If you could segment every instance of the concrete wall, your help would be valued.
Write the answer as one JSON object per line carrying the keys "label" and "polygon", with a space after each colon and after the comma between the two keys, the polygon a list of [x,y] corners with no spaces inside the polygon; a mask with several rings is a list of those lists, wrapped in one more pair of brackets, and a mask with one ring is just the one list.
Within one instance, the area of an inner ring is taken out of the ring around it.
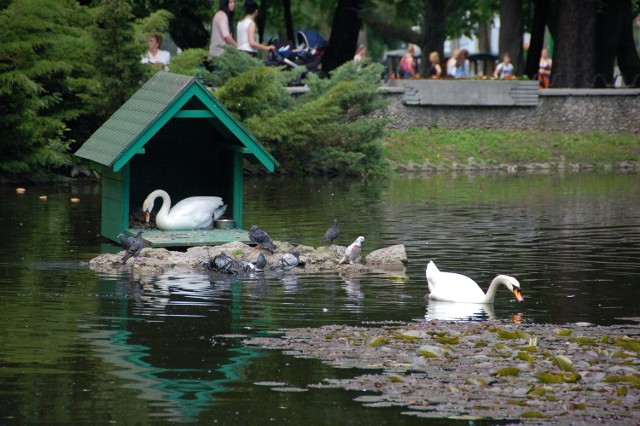
{"label": "concrete wall", "polygon": [[530,129],[543,131],[623,133],[640,135],[640,89],[550,89],[540,90],[537,105],[524,107],[494,106],[407,105],[403,100],[405,89],[401,86],[380,88],[388,96],[389,103],[385,109],[376,112],[374,116],[382,118],[391,118],[387,128],[404,129],[412,127],[427,127],[438,126],[449,129],[483,128],[504,129]]}

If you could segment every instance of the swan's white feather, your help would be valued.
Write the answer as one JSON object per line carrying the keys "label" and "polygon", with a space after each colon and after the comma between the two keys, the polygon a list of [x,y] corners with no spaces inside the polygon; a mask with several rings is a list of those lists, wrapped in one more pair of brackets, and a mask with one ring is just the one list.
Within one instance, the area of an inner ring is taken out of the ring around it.
{"label": "swan's white feather", "polygon": [[171,207],[171,201],[169,195],[164,190],[154,190],[143,203],[143,211],[152,211],[156,198],[163,198],[163,203],[156,217],[156,224],[159,229],[168,230],[185,230],[207,228],[211,227],[214,219],[214,215],[220,215],[224,212],[223,208],[223,201],[221,197],[213,196],[196,196],[183,199]]}
{"label": "swan's white feather", "polygon": [[445,272],[440,271],[431,260],[426,268],[426,275],[429,291],[429,299],[449,302],[468,303],[493,303],[496,288],[500,285],[505,285],[511,292],[515,287],[519,290],[520,286],[517,280],[513,277],[502,275],[498,275],[492,282],[489,289],[486,294],[475,281],[468,277],[457,273]]}

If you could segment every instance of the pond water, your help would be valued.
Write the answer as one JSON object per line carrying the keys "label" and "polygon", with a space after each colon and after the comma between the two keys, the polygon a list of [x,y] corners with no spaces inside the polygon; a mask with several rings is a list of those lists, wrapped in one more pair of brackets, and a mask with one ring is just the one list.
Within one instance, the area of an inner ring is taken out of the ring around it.
{"label": "pond water", "polygon": [[[242,345],[242,337],[271,334],[282,328],[413,320],[422,318],[556,324],[587,322],[604,325],[629,322],[640,313],[640,182],[637,174],[487,174],[399,177],[377,182],[315,179],[248,179],[245,183],[245,225],[258,224],[275,239],[316,246],[334,217],[339,219],[342,232],[336,243],[347,246],[359,235],[366,236],[362,254],[393,244],[405,244],[409,260],[406,281],[397,282],[378,272],[346,276],[336,271],[272,273],[259,277],[228,277],[196,271],[170,272],[154,277],[139,278],[127,267],[109,272],[90,271],[86,263],[105,249],[106,241],[100,238],[100,185],[95,183],[27,187],[26,194],[16,195],[15,186],[0,186],[0,269],[0,424],[69,423],[123,423],[292,424],[406,424],[425,421],[401,415],[399,409],[368,408],[353,400],[359,393],[304,387],[325,379],[356,376],[355,371],[332,368],[310,359],[298,359],[281,353]],[[519,305],[510,293],[501,288],[492,307],[427,302],[424,269],[430,258],[443,270],[468,274],[485,289],[498,272],[518,277],[526,301]],[[281,382],[305,392],[273,391],[267,382]],[[428,424],[451,424],[451,420],[428,420]]]}

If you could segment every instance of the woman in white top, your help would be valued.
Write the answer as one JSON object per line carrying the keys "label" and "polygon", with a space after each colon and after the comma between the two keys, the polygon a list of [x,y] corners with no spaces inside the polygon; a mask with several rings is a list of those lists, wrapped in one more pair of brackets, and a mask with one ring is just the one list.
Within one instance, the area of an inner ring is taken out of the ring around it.
{"label": "woman in white top", "polygon": [[162,42],[162,36],[158,34],[148,37],[148,50],[146,54],[142,59],[141,62],[145,64],[151,64],[163,70],[168,70],[168,66],[170,62],[170,53],[164,50],[160,50],[159,47]]}
{"label": "woman in white top", "polygon": [[258,50],[271,51],[275,50],[275,46],[271,45],[269,46],[259,43],[256,39],[256,29],[255,18],[257,17],[259,10],[258,4],[253,0],[246,0],[244,7],[246,14],[244,18],[237,24],[237,46],[239,50],[244,51],[256,57]]}

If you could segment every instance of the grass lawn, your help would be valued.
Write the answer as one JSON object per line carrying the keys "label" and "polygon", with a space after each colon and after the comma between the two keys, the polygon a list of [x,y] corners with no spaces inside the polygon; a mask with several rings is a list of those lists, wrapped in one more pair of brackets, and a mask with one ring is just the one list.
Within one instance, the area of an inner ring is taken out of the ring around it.
{"label": "grass lawn", "polygon": [[478,129],[456,130],[414,128],[406,131],[390,130],[382,140],[386,156],[393,163],[404,165],[414,164],[421,165],[427,163],[433,167],[448,168],[455,163],[464,165],[472,163],[489,167],[503,165],[522,165],[536,163],[545,163],[553,166],[561,163],[587,165],[601,167],[626,162],[640,163],[640,137],[626,134],[615,135],[600,133],[584,134],[519,130],[510,131],[504,130]]}

